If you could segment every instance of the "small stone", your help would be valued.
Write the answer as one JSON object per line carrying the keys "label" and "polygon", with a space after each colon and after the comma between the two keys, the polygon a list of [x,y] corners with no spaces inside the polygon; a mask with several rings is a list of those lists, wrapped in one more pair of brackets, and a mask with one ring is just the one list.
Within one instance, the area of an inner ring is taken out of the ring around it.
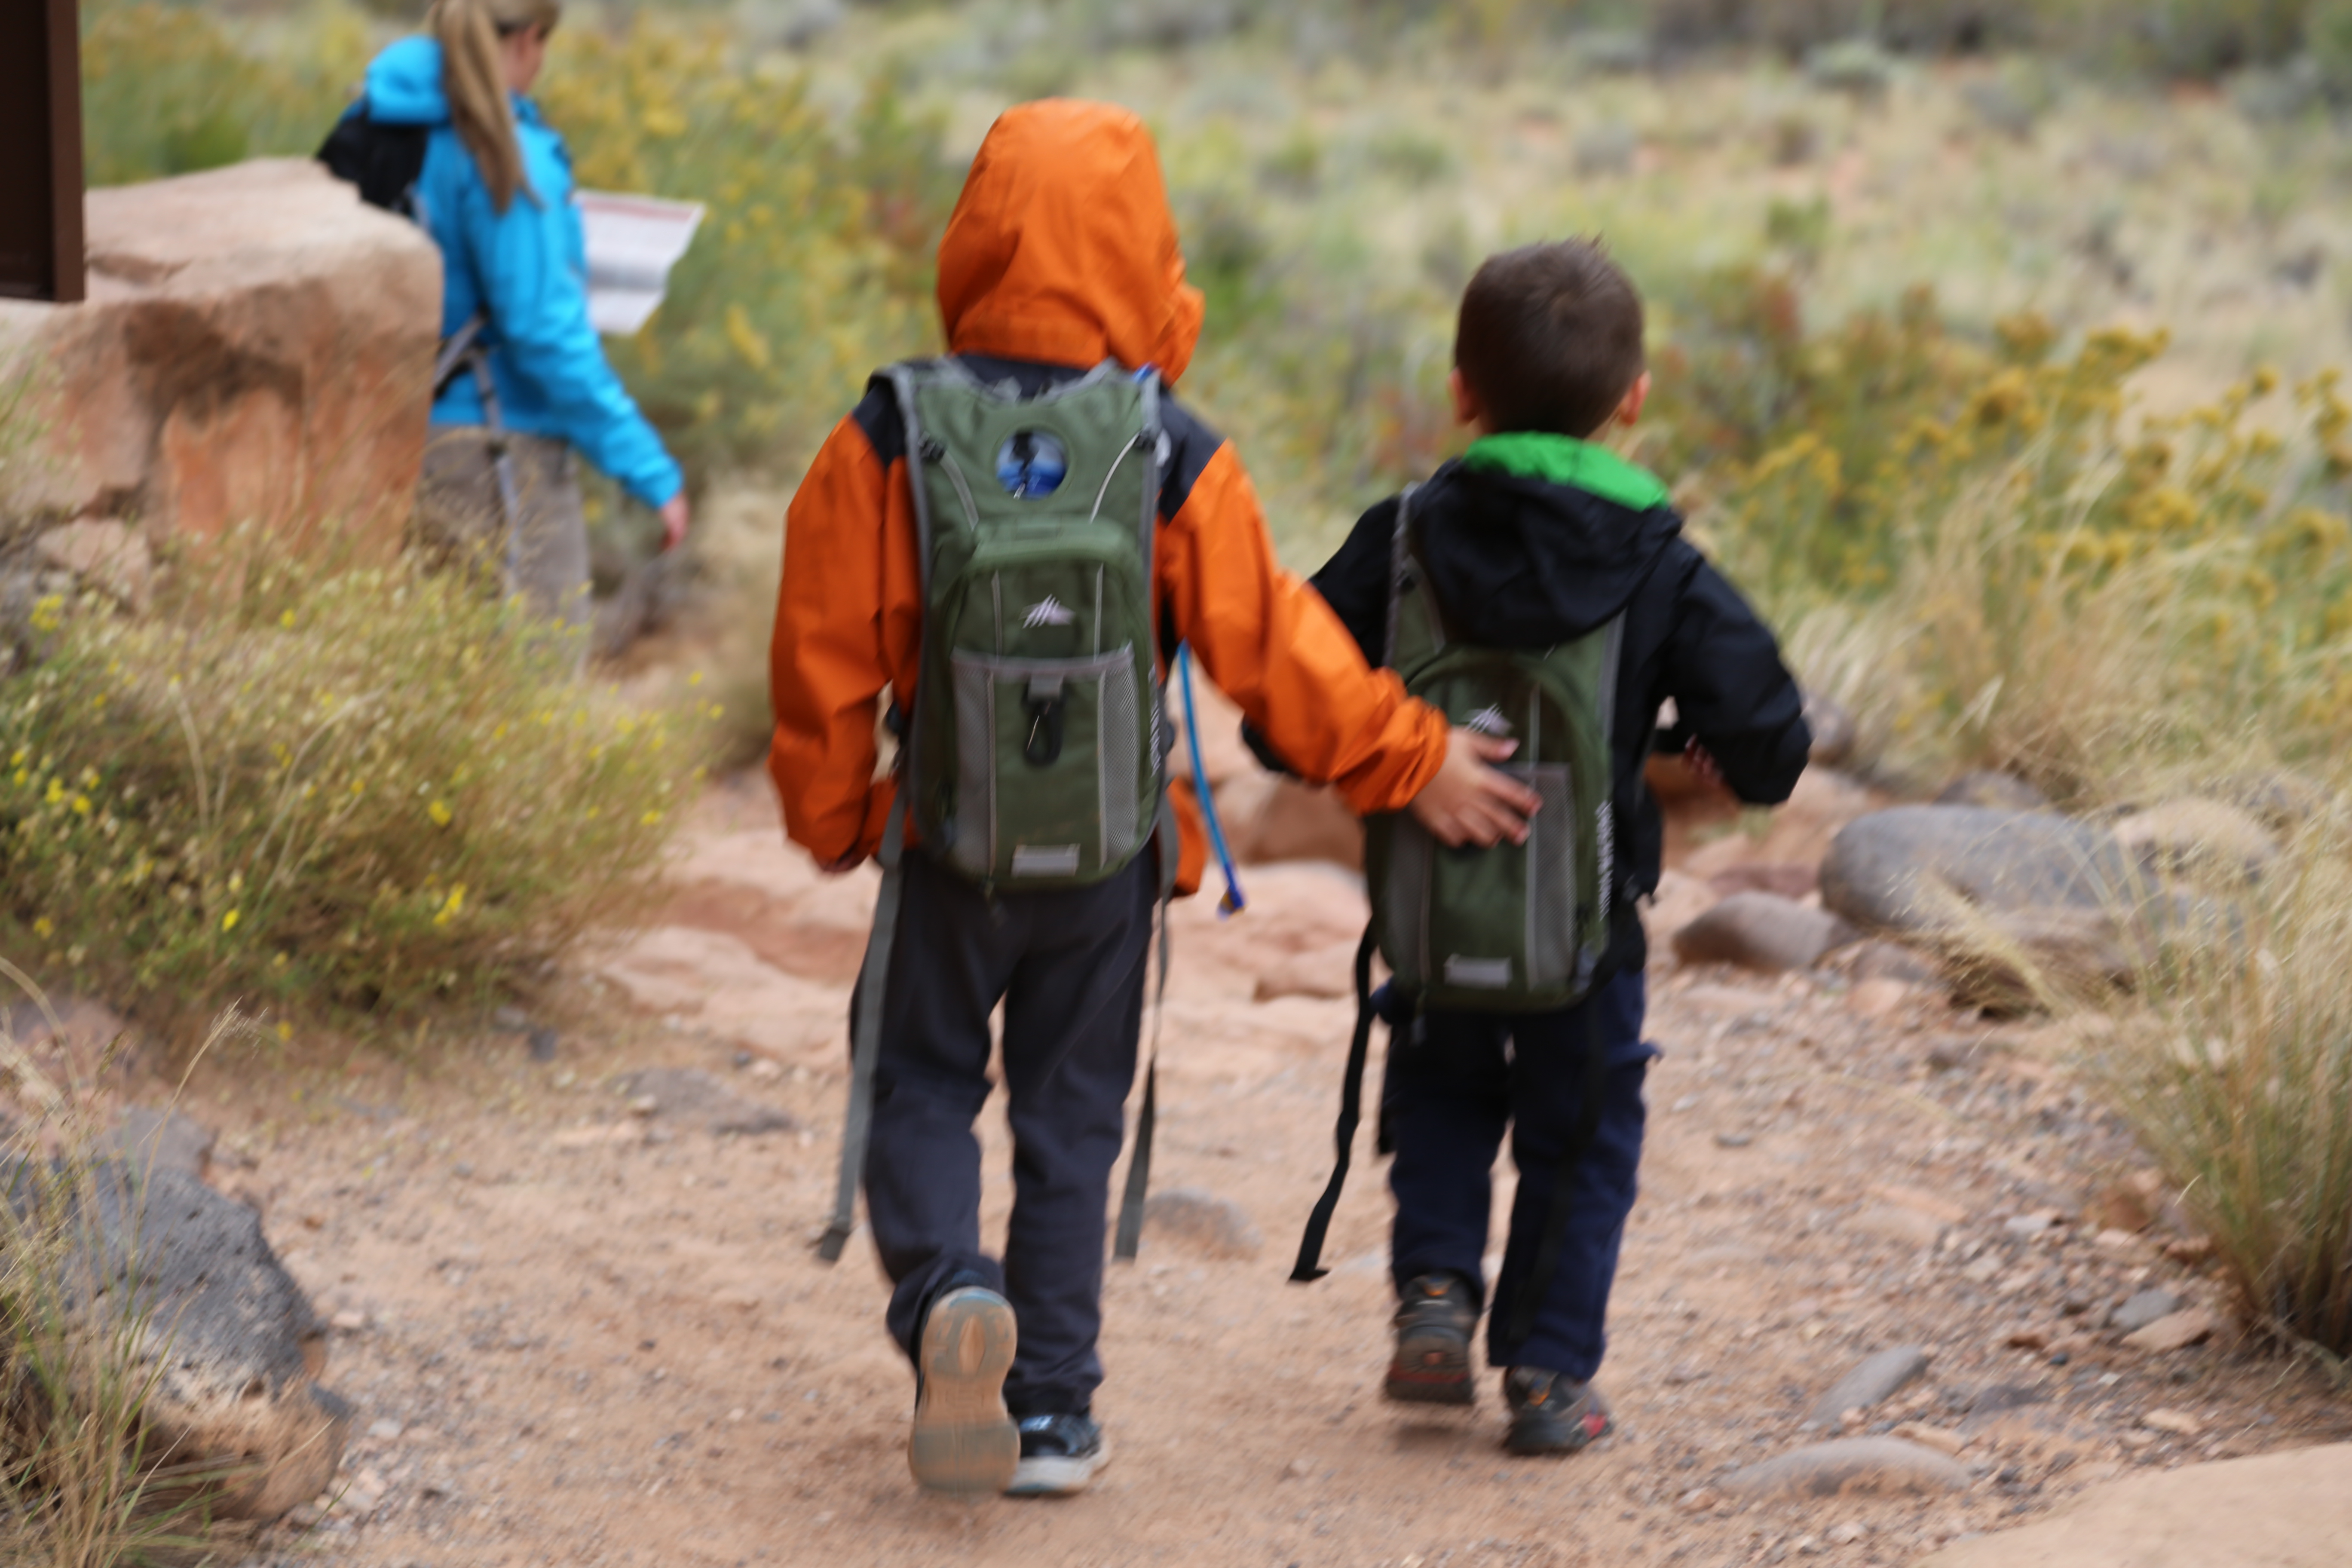
{"label": "small stone", "polygon": [[559,1032],[551,1026],[541,1026],[530,1029],[528,1036],[528,1050],[532,1060],[543,1063],[555,1059],[560,1040]]}
{"label": "small stone", "polygon": [[551,1141],[551,1146],[559,1150],[578,1150],[615,1145],[642,1143],[646,1141],[646,1129],[635,1123],[615,1123],[572,1128],[557,1133]]}
{"label": "small stone", "polygon": [[1969,1211],[1963,1205],[1946,1198],[1911,1187],[1897,1185],[1882,1185],[1873,1189],[1876,1194],[1890,1203],[1927,1215],[1948,1225],[1964,1224],[1969,1216]]}
{"label": "small stone", "polygon": [[1239,1205],[1199,1189],[1175,1188],[1151,1195],[1145,1204],[1144,1228],[1146,1234],[1213,1258],[1243,1259],[1257,1258],[1263,1247],[1263,1237],[1255,1224]]}
{"label": "small stone", "polygon": [[1714,1134],[1714,1141],[1717,1146],[1728,1150],[1743,1149],[1751,1146],[1754,1137],[1748,1132],[1729,1131],[1719,1131]]}
{"label": "small stone", "polygon": [[1980,1063],[1984,1053],[1980,1041],[1958,1037],[1946,1037],[1932,1044],[1927,1052],[1926,1060],[1929,1069],[1939,1072],[1971,1069]]}
{"label": "small stone", "polygon": [[644,1095],[631,1099],[626,1109],[635,1116],[649,1118],[658,1113],[661,1109],[660,1101],[655,1096]]}
{"label": "small stone", "polygon": [[1923,1346],[1897,1347],[1874,1353],[1855,1366],[1818,1401],[1801,1426],[1801,1431],[1834,1426],[1848,1409],[1869,1409],[1901,1389],[1927,1369],[1930,1354]]}
{"label": "small stone", "polygon": [[1693,1363],[1684,1363],[1675,1366],[1665,1373],[1664,1380],[1669,1386],[1683,1386],[1706,1378],[1709,1373],[1707,1368]]}
{"label": "small stone", "polygon": [[1961,1434],[1916,1422],[1906,1422],[1893,1427],[1892,1436],[1933,1448],[1948,1456],[1957,1457],[1966,1446],[1969,1439]]}
{"label": "small stone", "polygon": [[1983,1415],[2047,1402],[2047,1394],[2040,1388],[2019,1384],[1992,1384],[1977,1390],[1969,1399],[1967,1408],[1971,1415]]}
{"label": "small stone", "polygon": [[2049,1331],[2041,1328],[2029,1326],[2012,1329],[2000,1341],[2005,1347],[2035,1351],[2044,1351],[2050,1346],[2052,1337]]}
{"label": "small stone", "polygon": [[511,1033],[527,1033],[531,1026],[527,1015],[520,1008],[510,1005],[501,1005],[494,1010],[491,1016],[493,1026],[502,1031]]}
{"label": "small stone", "polygon": [[1859,1211],[1846,1222],[1848,1228],[1861,1234],[1910,1247],[1933,1247],[1940,1238],[1945,1226],[1935,1217],[1907,1207],[1879,1204]]}
{"label": "small stone", "polygon": [[1847,994],[1847,1008],[1858,1016],[1865,1019],[1883,1022],[1901,1013],[1920,993],[1917,987],[1903,979],[1883,977],[1861,980]]}
{"label": "small stone", "polygon": [[2200,1236],[2170,1240],[2164,1243],[2162,1248],[2165,1256],[2176,1262],[2193,1268],[2210,1260],[2215,1250],[2215,1243],[2210,1237]]}
{"label": "small stone", "polygon": [[2126,1337],[2123,1342],[2128,1347],[2152,1352],[2172,1352],[2200,1342],[2213,1333],[2218,1325],[2210,1314],[2200,1309],[2190,1309],[2167,1316]]}
{"label": "small stone", "polygon": [[783,1078],[784,1070],[781,1064],[770,1058],[759,1058],[752,1060],[746,1069],[748,1076],[757,1081],[767,1082],[776,1081]]}
{"label": "small stone", "polygon": [[1671,942],[1677,958],[1687,963],[1730,963],[1770,973],[1810,968],[1830,951],[1857,939],[1859,933],[1838,916],[1768,892],[1734,893],[1675,933]]}
{"label": "small stone", "polygon": [[2186,1436],[2196,1436],[2203,1431],[2203,1423],[2192,1414],[2170,1409],[2158,1409],[2146,1412],[2140,1418],[2143,1426],[2153,1430]]}
{"label": "small stone", "polygon": [[2042,1236],[2061,1223],[2063,1216],[2057,1212],[2045,1210],[2014,1216],[2004,1222],[2003,1228],[2007,1234],[2021,1238],[2029,1239]]}
{"label": "small stone", "polygon": [[1826,1541],[1834,1545],[1849,1545],[1864,1540],[1869,1533],[1868,1526],[1857,1521],[1849,1521],[1832,1527],[1825,1534]]}
{"label": "small stone", "polygon": [[1310,1461],[1303,1456],[1292,1459],[1286,1468],[1286,1475],[1291,1479],[1305,1479],[1312,1474],[1313,1467]]}
{"label": "small stone", "polygon": [[1688,1513],[1702,1513],[1714,1507],[1720,1499],[1720,1493],[1711,1487],[1702,1486],[1683,1494],[1676,1505],[1680,1510]]}
{"label": "small stone", "polygon": [[341,1332],[360,1332],[367,1327],[369,1320],[365,1312],[354,1310],[347,1310],[334,1313],[331,1320],[331,1328]]}
{"label": "small stone", "polygon": [[391,1442],[398,1439],[404,1429],[399,1421],[390,1418],[380,1418],[368,1427],[366,1435],[370,1439],[382,1442]]}
{"label": "small stone", "polygon": [[2110,1326],[2126,1333],[2135,1332],[2180,1310],[2186,1303],[2178,1293],[2163,1288],[2149,1288],[2135,1294],[2116,1310],[2110,1320]]}
{"label": "small stone", "polygon": [[1969,1470],[1952,1458],[1931,1447],[1887,1436],[1835,1439],[1810,1446],[1731,1472],[1719,1482],[1725,1491],[1753,1498],[1780,1497],[1790,1499],[1920,1495],[1965,1489],[1974,1479]]}

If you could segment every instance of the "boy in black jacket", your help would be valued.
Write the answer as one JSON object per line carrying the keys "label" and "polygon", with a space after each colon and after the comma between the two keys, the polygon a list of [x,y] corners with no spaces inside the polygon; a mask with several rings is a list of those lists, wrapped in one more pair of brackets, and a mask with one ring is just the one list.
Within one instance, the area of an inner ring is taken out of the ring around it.
{"label": "boy in black jacket", "polygon": [[[1786,800],[1806,763],[1811,742],[1799,694],[1769,629],[1691,543],[1659,480],[1591,441],[1638,417],[1648,392],[1641,297],[1598,245],[1571,241],[1527,247],[1490,258],[1469,283],[1460,310],[1452,390],[1456,414],[1479,437],[1413,495],[1415,550],[1451,635],[1464,642],[1507,648],[1550,647],[1624,616],[1612,742],[1616,856],[1610,942],[1592,990],[1579,1005],[1540,1015],[1428,1012],[1394,1028],[1382,1102],[1394,1149],[1392,1271],[1401,1300],[1387,1395],[1406,1402],[1467,1404],[1475,1399],[1470,1342],[1487,1293],[1483,1275],[1494,1162],[1507,1122],[1520,1180],[1489,1324],[1488,1348],[1512,1415],[1507,1447],[1523,1455],[1575,1452],[1609,1430],[1608,1409],[1588,1385],[1603,1356],[1606,1304],[1634,1190],[1643,1125],[1645,943],[1634,900],[1655,891],[1662,849],[1662,817],[1642,782],[1663,700],[1673,699],[1696,763],[1752,805]],[[1375,666],[1384,661],[1397,500],[1372,507],[1314,583]],[[1582,1144],[1570,1202],[1558,1220],[1556,1268],[1539,1270],[1561,1157]]]}

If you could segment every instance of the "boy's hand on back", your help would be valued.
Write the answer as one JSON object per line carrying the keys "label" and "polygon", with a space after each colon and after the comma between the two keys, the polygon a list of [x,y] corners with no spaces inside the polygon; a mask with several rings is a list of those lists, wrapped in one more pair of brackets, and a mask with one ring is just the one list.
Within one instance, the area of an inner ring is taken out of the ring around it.
{"label": "boy's hand on back", "polygon": [[1411,814],[1435,837],[1451,847],[1469,844],[1486,847],[1503,840],[1523,845],[1528,834],[1527,819],[1538,810],[1540,797],[1517,781],[1487,765],[1508,759],[1517,751],[1517,743],[1458,727],[1451,731],[1447,756],[1438,773],[1410,804]]}

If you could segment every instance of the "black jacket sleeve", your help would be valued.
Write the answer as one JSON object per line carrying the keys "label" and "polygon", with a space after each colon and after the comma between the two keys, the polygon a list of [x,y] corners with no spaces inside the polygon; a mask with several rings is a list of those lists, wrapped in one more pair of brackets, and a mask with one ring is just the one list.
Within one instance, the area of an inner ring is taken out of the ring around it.
{"label": "black jacket sleeve", "polygon": [[1752,805],[1775,805],[1787,799],[1807,763],[1811,742],[1799,688],[1783,664],[1774,637],[1734,587],[1709,563],[1700,558],[1682,587],[1662,655],[1663,693],[1674,699],[1678,713],[1677,732],[1696,737],[1718,763],[1726,783],[1741,800]]}
{"label": "black jacket sleeve", "polygon": [[[1392,498],[1378,503],[1362,515],[1338,552],[1308,582],[1339,616],[1368,663],[1377,667],[1384,660],[1396,500]],[[1280,773],[1295,773],[1263,735],[1244,721],[1242,732],[1245,742],[1263,765]]]}

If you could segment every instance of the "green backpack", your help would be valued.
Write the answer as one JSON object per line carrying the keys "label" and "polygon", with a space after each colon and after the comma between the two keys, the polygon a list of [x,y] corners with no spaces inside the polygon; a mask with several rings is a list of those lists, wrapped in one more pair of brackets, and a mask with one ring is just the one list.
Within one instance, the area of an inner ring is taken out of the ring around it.
{"label": "green backpack", "polygon": [[1026,399],[1013,385],[989,386],[953,359],[898,367],[891,372],[907,432],[926,596],[921,672],[906,779],[918,833],[960,872],[992,888],[1065,888],[1100,881],[1128,866],[1151,839],[1165,787],[1151,591],[1160,435],[1158,382],[1107,362],[1081,379]]}
{"label": "green backpack", "polygon": [[[1409,692],[1444,711],[1451,723],[1519,742],[1519,751],[1502,770],[1519,777],[1542,801],[1524,845],[1452,848],[1440,845],[1407,811],[1367,819],[1366,867],[1372,917],[1355,960],[1359,1012],[1343,1081],[1334,1173],[1309,1218],[1291,1279],[1305,1283],[1323,1277],[1320,1254],[1351,1163],[1371,1029],[1370,976],[1376,949],[1417,1015],[1424,1008],[1537,1014],[1567,1007],[1588,996],[1609,941],[1614,843],[1612,733],[1624,625],[1622,615],[1583,637],[1540,650],[1505,650],[1454,640],[1416,554],[1410,519],[1415,486],[1400,496],[1395,527],[1384,665],[1399,671]],[[1507,1342],[1524,1342],[1542,1293],[1557,1270],[1570,1196],[1596,1133],[1605,1069],[1595,1009],[1588,1009],[1588,1077],[1582,1113],[1562,1160],[1538,1253],[1505,1319]]]}
{"label": "green backpack", "polygon": [[1502,650],[1453,638],[1413,551],[1409,489],[1398,503],[1385,664],[1401,674],[1407,691],[1444,711],[1451,723],[1519,742],[1519,751],[1504,768],[1541,797],[1525,845],[1453,849],[1439,845],[1409,812],[1388,813],[1367,819],[1366,873],[1378,947],[1401,989],[1424,1006],[1466,1011],[1542,1012],[1571,1005],[1586,994],[1608,944],[1614,854],[1611,736],[1622,630],[1622,616],[1581,638],[1541,650]]}
{"label": "green backpack", "polygon": [[[1081,378],[1026,397],[1015,383],[988,384],[952,358],[895,366],[889,373],[905,427],[924,598],[920,678],[880,858],[885,874],[856,994],[852,1082],[834,1214],[818,1252],[836,1261],[849,1239],[872,1107],[884,985],[900,900],[899,862],[908,816],[940,860],[992,890],[1067,889],[1101,882],[1132,864],[1164,823],[1171,847],[1161,858],[1160,987],[1168,972],[1165,910],[1177,862],[1167,805],[1162,687],[1158,679],[1152,586],[1163,446],[1158,377],[1107,361]],[[1156,1098],[1156,1069],[1148,1079],[1118,1227],[1118,1254],[1132,1258],[1138,1246]]]}

